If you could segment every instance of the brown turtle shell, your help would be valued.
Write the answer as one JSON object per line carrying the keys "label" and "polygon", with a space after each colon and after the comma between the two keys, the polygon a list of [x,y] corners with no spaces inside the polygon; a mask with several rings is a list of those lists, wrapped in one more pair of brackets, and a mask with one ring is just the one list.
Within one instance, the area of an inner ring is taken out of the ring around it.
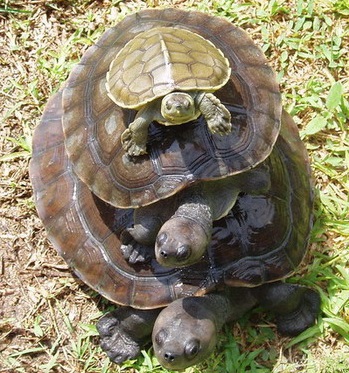
{"label": "brown turtle shell", "polygon": [[[123,257],[120,248],[120,236],[125,228],[133,225],[133,209],[118,209],[104,202],[93,194],[75,173],[65,150],[61,119],[62,115],[62,93],[58,92],[48,103],[41,121],[34,134],[33,141],[33,155],[30,166],[30,175],[34,190],[35,203],[40,217],[55,248],[83,281],[102,295],[115,303],[144,309],[165,306],[174,299],[194,294],[202,294],[223,286],[257,286],[263,283],[275,281],[290,275],[301,261],[306,250],[311,224],[312,196],[308,159],[304,146],[299,138],[297,128],[288,114],[284,113],[282,119],[282,129],[272,153],[257,169],[270,179],[270,188],[261,194],[241,194],[235,206],[226,217],[215,222],[211,245],[200,262],[187,268],[173,269],[162,267],[154,260],[147,264],[130,265]],[[197,120],[187,129],[189,138],[197,137],[196,131],[201,131],[202,123]],[[156,139],[161,143],[168,141],[166,134],[159,132]],[[244,176],[249,177],[249,171]]]}
{"label": "brown turtle shell", "polygon": [[[262,52],[245,32],[223,19],[198,12],[190,12],[174,9],[156,10],[151,8],[127,17],[116,26],[105,33],[98,42],[85,53],[80,63],[72,70],[63,92],[63,105],[62,120],[65,137],[65,145],[75,172],[99,198],[117,207],[125,208],[146,205],[169,196],[197,181],[220,178],[244,172],[260,163],[270,154],[280,130],[281,102],[279,88],[274,74]],[[150,126],[147,155],[131,158],[126,155],[121,145],[121,135],[135,116],[136,111],[121,108],[108,97],[106,87],[106,75],[112,60],[129,41],[142,32],[159,27],[186,29],[196,33],[220,49],[229,61],[231,72],[228,82],[214,94],[231,110],[233,129],[230,134],[222,137],[210,133],[204,120],[200,118],[201,126],[193,133],[190,128],[191,123],[166,129],[154,121]]]}

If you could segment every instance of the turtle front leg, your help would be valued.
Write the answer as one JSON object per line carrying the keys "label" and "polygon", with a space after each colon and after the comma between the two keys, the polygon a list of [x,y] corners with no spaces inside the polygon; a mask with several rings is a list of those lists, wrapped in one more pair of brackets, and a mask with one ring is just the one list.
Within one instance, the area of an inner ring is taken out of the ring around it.
{"label": "turtle front leg", "polygon": [[154,245],[144,245],[137,241],[134,237],[135,232],[137,237],[137,229],[133,228],[128,228],[122,232],[121,237],[121,243],[120,249],[124,258],[130,263],[133,264],[149,262],[154,255],[152,255],[154,249],[151,247]]}
{"label": "turtle front leg", "polygon": [[151,335],[155,321],[161,309],[149,310],[139,310],[128,307],[121,307],[113,311],[106,314],[97,322],[97,329],[100,336],[100,346],[107,354],[112,362],[119,364],[127,360],[136,358],[139,354],[141,348],[151,340]]}
{"label": "turtle front leg", "polygon": [[209,129],[211,133],[221,135],[221,136],[229,134],[232,130],[231,115],[229,111],[221,102],[218,98],[211,93],[204,93],[199,99],[199,109],[205,118]]}
{"label": "turtle front leg", "polygon": [[293,284],[277,282],[274,283],[266,284],[253,289],[254,294],[258,300],[261,306],[268,310],[273,311],[276,315],[276,322],[278,331],[284,335],[294,336],[299,334],[314,324],[320,311],[320,298],[317,292],[309,288]]}
{"label": "turtle front leg", "polygon": [[139,110],[134,120],[122,134],[121,139],[122,145],[125,151],[131,156],[137,156],[142,155],[147,153],[146,146],[147,145],[148,133],[149,124],[153,119],[154,114],[151,106],[149,107],[145,107]]}
{"label": "turtle front leg", "polygon": [[155,204],[135,209],[134,214],[134,223],[133,227],[127,228],[121,235],[121,250],[125,259],[131,264],[146,262],[153,258],[154,258],[154,246],[157,234],[160,229],[162,224],[161,213],[161,204]]}

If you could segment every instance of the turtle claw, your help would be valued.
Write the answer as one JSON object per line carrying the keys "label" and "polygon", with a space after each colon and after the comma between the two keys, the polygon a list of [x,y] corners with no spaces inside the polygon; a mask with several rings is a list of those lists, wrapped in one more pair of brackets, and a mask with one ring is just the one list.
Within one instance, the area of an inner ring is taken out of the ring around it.
{"label": "turtle claw", "polygon": [[136,309],[129,307],[120,307],[104,315],[97,323],[97,330],[100,336],[100,346],[107,354],[112,361],[118,364],[131,359],[136,359],[140,353],[141,348],[151,341],[151,335],[155,321],[161,309],[143,310]]}
{"label": "turtle claw", "polygon": [[128,262],[132,264],[143,263],[147,262],[151,260],[151,256],[149,255],[150,249],[138,243],[134,240],[132,243],[124,244],[121,245],[121,251],[123,255],[123,256]]}
{"label": "turtle claw", "polygon": [[120,330],[119,329],[116,333],[109,337],[109,336],[101,338],[100,345],[104,352],[105,351],[110,360],[115,363],[120,364],[127,360],[136,359],[140,352],[140,346],[127,335],[127,334]]}
{"label": "turtle claw", "polygon": [[134,138],[134,135],[132,131],[128,128],[122,133],[121,138],[122,145],[125,151],[131,156],[139,156],[147,153],[146,148],[146,144],[137,144]]}
{"label": "turtle claw", "polygon": [[218,104],[216,103],[215,111],[213,116],[210,119],[209,117],[207,123],[211,133],[216,134],[223,136],[228,134],[232,131],[231,116],[230,112],[228,110],[224,105],[220,103]]}
{"label": "turtle claw", "polygon": [[105,315],[97,324],[97,329],[100,335],[100,344],[101,348],[105,351],[110,360],[118,364],[128,360],[136,358],[140,352],[140,344],[134,340],[123,330],[117,317],[117,312],[113,312]]}
{"label": "turtle claw", "polygon": [[219,115],[216,115],[214,119],[208,121],[208,126],[210,130],[211,133],[220,135],[221,136],[228,135],[232,130],[232,125],[229,118],[224,117]]}
{"label": "turtle claw", "polygon": [[121,236],[121,240],[122,244],[121,243],[120,249],[124,257],[129,263],[133,264],[149,262],[152,258],[150,254],[152,249],[147,246],[141,244],[135,240],[132,234],[133,228],[129,228],[122,232]]}
{"label": "turtle claw", "polygon": [[206,93],[200,97],[201,99],[199,106],[200,110],[204,116],[207,123],[209,129],[211,133],[216,134],[223,136],[228,134],[232,131],[231,116],[229,111],[220,101],[220,100],[211,93]]}

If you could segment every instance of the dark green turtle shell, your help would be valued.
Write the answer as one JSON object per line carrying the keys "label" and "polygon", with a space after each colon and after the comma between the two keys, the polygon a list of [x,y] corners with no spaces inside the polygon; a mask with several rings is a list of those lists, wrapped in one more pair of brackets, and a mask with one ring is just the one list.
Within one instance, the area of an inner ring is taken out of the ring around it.
{"label": "dark green turtle shell", "polygon": [[[75,172],[98,197],[117,207],[125,208],[143,206],[167,197],[195,182],[225,177],[243,172],[257,165],[268,157],[279,133],[281,113],[281,97],[275,76],[260,48],[255,45],[246,32],[223,19],[198,12],[191,12],[175,9],[156,10],[151,8],[127,17],[113,28],[107,31],[96,44],[86,51],[81,61],[72,71],[63,90],[63,110],[61,114],[65,138],[65,145]],[[190,128],[191,123],[179,127],[165,128],[154,121],[150,126],[150,133],[146,155],[134,158],[127,157],[121,145],[121,135],[135,116],[136,111],[122,108],[114,103],[108,96],[106,88],[106,75],[111,62],[126,43],[142,32],[157,27],[169,27],[185,29],[196,33],[220,49],[229,61],[231,72],[228,82],[214,94],[231,110],[233,129],[230,134],[222,137],[210,133],[204,120],[200,119],[201,127],[193,133]]]}
{"label": "dark green turtle shell", "polygon": [[[308,158],[304,146],[299,138],[297,128],[288,114],[283,113],[281,133],[271,154],[258,168],[270,181],[270,188],[262,194],[241,194],[235,206],[226,217],[215,222],[211,245],[206,255],[195,265],[180,269],[163,268],[154,260],[149,264],[130,265],[123,257],[120,250],[120,236],[123,230],[133,224],[133,209],[117,209],[97,198],[76,175],[66,153],[62,128],[62,92],[50,98],[40,124],[35,131],[33,139],[33,155],[30,166],[30,173],[37,210],[53,246],[85,283],[113,302],[138,308],[154,308],[167,305],[174,299],[194,294],[202,294],[223,286],[257,286],[263,283],[275,281],[290,275],[300,263],[306,251],[311,224],[312,196]],[[202,123],[197,119],[186,130],[189,138],[197,138],[202,132]],[[156,138],[159,143],[176,141],[161,131],[156,133]]]}

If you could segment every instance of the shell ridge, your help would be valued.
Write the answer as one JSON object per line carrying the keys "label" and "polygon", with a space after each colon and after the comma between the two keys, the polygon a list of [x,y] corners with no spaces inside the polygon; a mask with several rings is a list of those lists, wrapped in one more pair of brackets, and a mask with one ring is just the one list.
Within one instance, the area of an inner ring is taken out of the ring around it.
{"label": "shell ridge", "polygon": [[158,34],[160,41],[161,49],[162,55],[163,53],[165,68],[166,74],[168,78],[168,85],[174,87],[174,82],[171,65],[171,59],[167,45],[165,40],[162,34],[160,33]]}
{"label": "shell ridge", "polygon": [[163,174],[162,168],[160,160],[160,154],[161,156],[160,150],[156,148],[154,150],[153,147],[150,153],[150,157],[149,157],[153,167],[154,172],[159,176],[162,176]]}

